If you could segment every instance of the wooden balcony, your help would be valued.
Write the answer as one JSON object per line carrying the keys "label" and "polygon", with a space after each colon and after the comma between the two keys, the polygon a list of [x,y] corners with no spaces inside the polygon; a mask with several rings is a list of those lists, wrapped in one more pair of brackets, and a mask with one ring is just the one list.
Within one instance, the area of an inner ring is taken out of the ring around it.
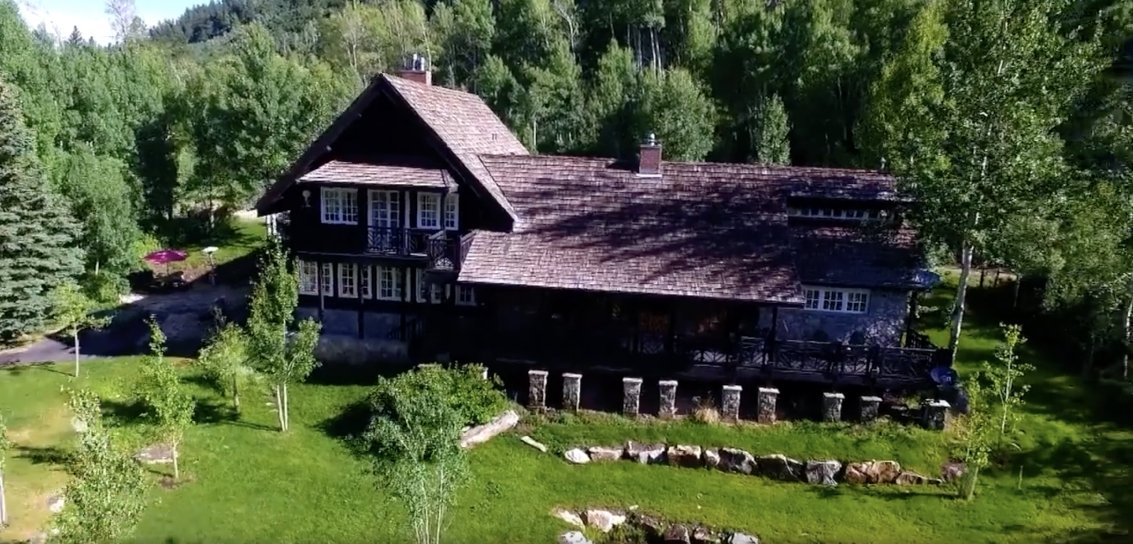
{"label": "wooden balcony", "polygon": [[431,232],[426,230],[414,229],[378,227],[368,227],[365,249],[367,255],[401,258],[424,261],[426,270],[445,273],[455,273],[459,271],[475,234],[469,233],[462,236],[452,231],[439,231]]}

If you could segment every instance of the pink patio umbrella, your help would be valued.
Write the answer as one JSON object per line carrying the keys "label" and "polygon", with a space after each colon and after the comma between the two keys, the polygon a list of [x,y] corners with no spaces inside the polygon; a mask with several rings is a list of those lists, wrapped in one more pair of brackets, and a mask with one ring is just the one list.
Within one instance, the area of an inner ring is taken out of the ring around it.
{"label": "pink patio umbrella", "polygon": [[151,263],[160,265],[164,264],[166,268],[166,275],[169,271],[169,264],[173,262],[181,262],[188,258],[188,253],[180,250],[167,248],[154,251],[144,256],[144,260]]}

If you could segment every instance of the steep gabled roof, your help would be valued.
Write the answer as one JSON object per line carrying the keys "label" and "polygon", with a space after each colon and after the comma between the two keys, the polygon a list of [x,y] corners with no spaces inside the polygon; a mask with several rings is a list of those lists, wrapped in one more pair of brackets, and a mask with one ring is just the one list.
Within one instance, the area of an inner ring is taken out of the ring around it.
{"label": "steep gabled roof", "polygon": [[434,144],[452,160],[453,166],[464,170],[471,182],[475,184],[515,222],[518,218],[514,208],[478,158],[478,154],[527,155],[528,151],[478,96],[465,92],[423,84],[393,76],[383,74],[374,78],[371,83],[304,152],[288,171],[275,182],[255,204],[261,214],[321,158],[349,126],[383,93],[403,102],[436,137]]}

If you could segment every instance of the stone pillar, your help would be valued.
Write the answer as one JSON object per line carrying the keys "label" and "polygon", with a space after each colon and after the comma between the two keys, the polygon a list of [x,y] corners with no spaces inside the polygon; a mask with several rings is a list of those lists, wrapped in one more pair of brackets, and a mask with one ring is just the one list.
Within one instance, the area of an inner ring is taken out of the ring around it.
{"label": "stone pillar", "polygon": [[562,407],[564,410],[575,411],[579,410],[581,382],[582,375],[575,373],[563,373]]}
{"label": "stone pillar", "polygon": [[659,395],[660,401],[658,415],[662,418],[670,418],[676,415],[675,403],[676,391],[679,382],[675,380],[661,380],[659,383]]}
{"label": "stone pillar", "polygon": [[877,419],[879,412],[879,407],[882,400],[880,397],[874,396],[862,396],[860,399],[860,422],[865,423],[871,423]]}
{"label": "stone pillar", "polygon": [[644,381],[640,378],[626,377],[623,380],[623,414],[630,417],[636,417],[640,411],[640,397],[642,381]]}
{"label": "stone pillar", "polygon": [[946,414],[951,405],[945,400],[934,400],[925,405],[923,415],[923,424],[925,428],[932,430],[942,430],[945,428]]}
{"label": "stone pillar", "polygon": [[742,391],[742,386],[736,385],[725,385],[722,387],[721,404],[721,415],[723,419],[730,421],[739,421],[739,410]]}
{"label": "stone pillar", "polygon": [[481,378],[486,381],[489,380],[489,371],[487,367],[483,367],[482,369]]}
{"label": "stone pillar", "polygon": [[529,370],[529,387],[528,408],[535,410],[543,410],[546,406],[546,389],[548,372],[541,370]]}
{"label": "stone pillar", "polygon": [[842,407],[845,396],[842,393],[828,392],[823,394],[823,421],[832,422],[840,421],[842,416]]}
{"label": "stone pillar", "polygon": [[757,398],[757,422],[767,424],[774,423],[777,417],[776,412],[777,398],[779,394],[779,390],[775,388],[759,388]]}

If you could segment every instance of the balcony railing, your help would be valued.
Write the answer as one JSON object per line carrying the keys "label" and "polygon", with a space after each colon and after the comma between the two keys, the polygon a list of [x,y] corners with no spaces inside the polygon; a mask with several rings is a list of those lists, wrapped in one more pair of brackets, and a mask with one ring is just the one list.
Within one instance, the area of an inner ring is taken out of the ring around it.
{"label": "balcony railing", "polygon": [[400,228],[370,227],[367,231],[367,250],[368,254],[401,257],[417,257],[426,259],[426,270],[457,272],[467,253],[474,235],[470,233],[460,237],[456,232],[446,231],[432,232]]}

